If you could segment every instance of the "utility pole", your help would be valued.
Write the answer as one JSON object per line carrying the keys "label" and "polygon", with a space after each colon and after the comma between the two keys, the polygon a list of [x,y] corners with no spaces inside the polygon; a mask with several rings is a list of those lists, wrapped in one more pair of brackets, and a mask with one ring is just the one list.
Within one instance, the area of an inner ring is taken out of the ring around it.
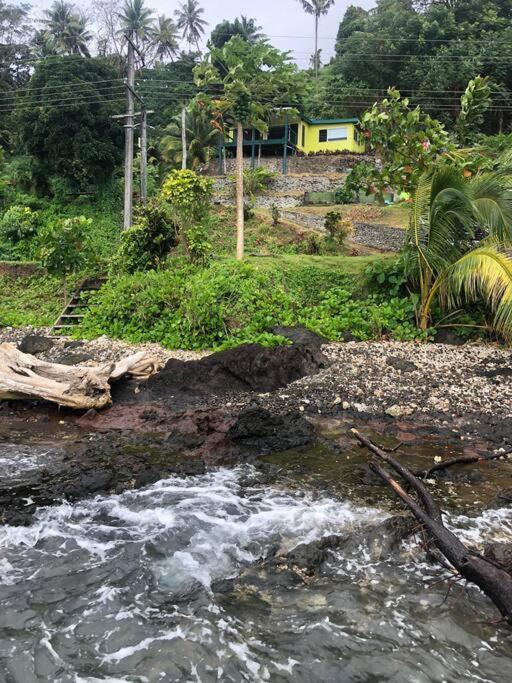
{"label": "utility pole", "polygon": [[185,104],[182,109],[181,129],[182,143],[182,170],[187,169],[187,151],[186,128],[186,109]]}
{"label": "utility pole", "polygon": [[126,86],[127,103],[125,119],[125,157],[124,180],[124,214],[123,227],[125,230],[131,227],[132,221],[133,185],[133,152],[134,130],[134,98],[135,70],[134,47],[130,36],[127,35],[127,71]]}
{"label": "utility pole", "polygon": [[141,114],[140,151],[141,156],[140,161],[140,185],[141,201],[145,206],[147,199],[147,113],[145,107],[141,107]]}

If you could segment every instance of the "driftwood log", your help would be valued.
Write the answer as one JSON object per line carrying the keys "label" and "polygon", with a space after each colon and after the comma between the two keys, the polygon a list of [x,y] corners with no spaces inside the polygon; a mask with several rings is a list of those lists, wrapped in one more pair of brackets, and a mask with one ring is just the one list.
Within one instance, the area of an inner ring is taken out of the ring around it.
{"label": "driftwood log", "polygon": [[95,367],[83,366],[71,366],[46,362],[31,355],[20,352],[14,344],[4,343],[0,345],[0,399],[43,399],[60,405],[77,409],[100,409],[110,404],[111,400],[110,383],[126,375],[141,379],[149,377],[160,369],[160,363],[143,352],[131,355],[115,363],[106,363]]}
{"label": "driftwood log", "polygon": [[[474,583],[492,600],[505,620],[512,625],[512,576],[505,568],[465,546],[455,535],[444,526],[440,509],[427,488],[420,479],[391,455],[385,452],[370,440],[355,429],[351,429],[353,434],[360,444],[369,449],[377,457],[370,464],[371,469],[388,484],[411,511],[421,524],[432,543],[462,577]],[[380,464],[379,460],[384,461],[406,482],[410,489],[416,494],[417,498],[407,492],[391,473]]]}

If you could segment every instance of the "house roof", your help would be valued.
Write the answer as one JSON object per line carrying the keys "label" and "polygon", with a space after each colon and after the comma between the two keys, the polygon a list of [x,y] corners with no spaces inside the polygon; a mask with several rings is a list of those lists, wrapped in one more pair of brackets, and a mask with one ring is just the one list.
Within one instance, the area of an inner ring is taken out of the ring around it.
{"label": "house roof", "polygon": [[301,119],[311,125],[324,125],[328,124],[349,123],[357,124],[360,121],[356,118],[344,118],[322,119],[318,119],[310,118],[306,116],[302,115]]}

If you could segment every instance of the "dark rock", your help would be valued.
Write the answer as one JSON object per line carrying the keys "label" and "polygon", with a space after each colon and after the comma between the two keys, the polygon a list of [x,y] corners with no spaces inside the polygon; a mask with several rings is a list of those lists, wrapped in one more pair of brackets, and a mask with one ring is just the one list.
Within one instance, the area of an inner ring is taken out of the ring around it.
{"label": "dark rock", "polygon": [[63,345],[63,348],[68,350],[80,348],[84,346],[84,342],[77,340],[71,340],[69,341],[65,341]]}
{"label": "dark rock", "polygon": [[313,576],[319,572],[322,565],[329,556],[329,552],[342,546],[346,542],[346,537],[338,535],[330,535],[309,543],[300,544],[284,555],[277,555],[269,559],[269,562],[281,570],[290,570],[303,577],[309,577]]}
{"label": "dark rock", "polygon": [[417,366],[413,362],[397,357],[391,356],[386,359],[387,365],[402,372],[412,372],[417,370]]}
{"label": "dark rock", "polygon": [[297,345],[303,345],[315,347],[328,343],[328,340],[324,337],[302,326],[277,326],[270,329],[273,334],[282,336],[290,340]]}
{"label": "dark rock", "polygon": [[117,382],[112,395],[115,403],[152,402],[162,402],[169,401],[175,405],[187,405],[187,400],[193,397],[202,397],[206,400],[213,395],[219,396],[244,392],[270,392],[305,376],[314,374],[328,365],[327,359],[321,352],[318,346],[293,345],[269,348],[256,344],[247,344],[231,349],[212,354],[199,360],[185,361],[170,359],[162,370],[145,382],[139,383],[139,393],[133,392],[133,382]]}
{"label": "dark rock", "polygon": [[512,506],[512,488],[508,489],[504,489],[498,492],[493,503],[499,506]]}
{"label": "dark rock", "polygon": [[463,345],[466,340],[455,333],[445,328],[437,330],[434,340],[435,344],[436,343],[451,345]]}
{"label": "dark rock", "polygon": [[512,574],[512,543],[487,543],[484,548],[484,556],[490,560],[498,564]]}
{"label": "dark rock", "polygon": [[21,352],[34,355],[48,351],[53,348],[55,343],[53,339],[39,335],[26,335],[21,341],[18,346],[18,348]]}
{"label": "dark rock", "polygon": [[346,551],[356,551],[363,542],[367,545],[373,558],[377,560],[386,558],[392,553],[396,551],[402,541],[412,535],[419,524],[412,515],[395,515],[377,524],[356,531],[344,547]]}
{"label": "dark rock", "polygon": [[350,332],[342,332],[341,335],[340,341],[348,342],[351,341],[362,341],[356,337]]}
{"label": "dark rock", "polygon": [[240,412],[234,423],[227,432],[227,438],[245,452],[252,452],[259,454],[286,450],[307,444],[314,438],[313,428],[303,417],[300,413],[272,414],[267,410],[259,407],[248,407]]}

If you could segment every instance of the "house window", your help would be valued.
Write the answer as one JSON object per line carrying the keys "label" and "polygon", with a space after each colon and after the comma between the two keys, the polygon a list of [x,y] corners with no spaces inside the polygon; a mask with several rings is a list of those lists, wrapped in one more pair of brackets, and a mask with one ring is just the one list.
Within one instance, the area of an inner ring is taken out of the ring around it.
{"label": "house window", "polygon": [[348,136],[348,129],[345,127],[341,127],[339,128],[333,128],[327,130],[327,141],[331,141],[346,140]]}
{"label": "house window", "polygon": [[326,142],[327,140],[327,129],[323,129],[319,130],[319,142]]}
{"label": "house window", "polygon": [[306,130],[305,125],[302,125],[302,147],[305,147],[305,134]]}

